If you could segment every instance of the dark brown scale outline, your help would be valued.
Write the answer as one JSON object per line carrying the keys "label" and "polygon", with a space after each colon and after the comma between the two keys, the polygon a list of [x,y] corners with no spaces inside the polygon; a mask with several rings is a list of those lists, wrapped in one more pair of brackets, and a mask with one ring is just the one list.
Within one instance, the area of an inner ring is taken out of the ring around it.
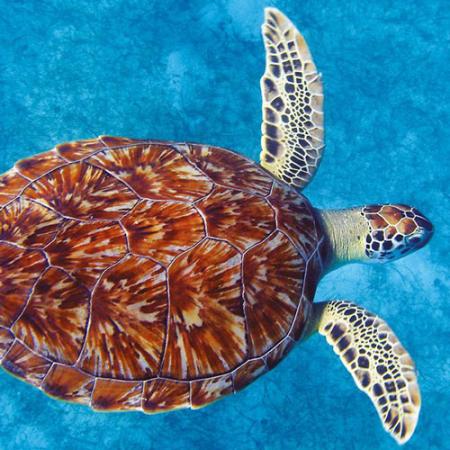
{"label": "dark brown scale outline", "polygon": [[26,180],[31,183],[34,181],[34,180],[27,176],[21,173],[18,169],[18,167],[17,169],[15,164],[13,167],[13,168],[17,173],[19,175]]}
{"label": "dark brown scale outline", "polygon": [[165,270],[167,270],[167,267],[162,263],[150,256],[137,254],[131,251],[129,252],[128,252],[126,256],[133,256],[137,258],[140,258],[148,260],[160,266]]}
{"label": "dark brown scale outline", "polygon": [[[89,400],[89,406],[93,411],[92,404],[93,394],[95,387],[96,389],[97,380],[98,378],[94,376],[93,379],[93,385],[92,389],[90,393]],[[82,373],[84,373],[83,370]]]}

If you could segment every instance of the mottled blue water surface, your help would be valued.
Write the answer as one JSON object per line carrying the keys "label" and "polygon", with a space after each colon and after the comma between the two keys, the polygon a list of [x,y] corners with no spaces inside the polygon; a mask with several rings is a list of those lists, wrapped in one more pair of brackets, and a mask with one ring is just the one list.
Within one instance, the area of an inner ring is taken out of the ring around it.
{"label": "mottled blue water surface", "polygon": [[[260,140],[260,101],[259,80],[264,68],[264,52],[259,30],[265,6],[274,5],[289,15],[306,36],[319,70],[323,73],[326,102],[326,154],[317,177],[305,191],[316,207],[343,207],[371,202],[401,202],[415,205],[431,218],[437,228],[431,244],[414,255],[387,266],[349,266],[327,276],[318,288],[317,299],[349,298],[380,314],[391,324],[417,363],[424,405],[417,430],[407,449],[450,449],[449,408],[450,359],[449,355],[450,323],[448,260],[449,251],[450,51],[450,10],[448,0],[410,1],[376,0],[290,0],[269,2],[253,0],[186,1],[106,0],[23,1],[0,0],[0,172],[9,169],[16,160],[50,148],[56,143],[105,134],[202,142],[231,147],[257,160]],[[351,378],[322,337],[316,336],[295,348],[284,362],[243,392],[198,411],[183,411],[151,417],[136,413],[98,414],[82,406],[59,403],[1,371],[0,376],[0,449],[262,449],[396,449],[396,444],[386,435],[368,398],[356,389]]]}

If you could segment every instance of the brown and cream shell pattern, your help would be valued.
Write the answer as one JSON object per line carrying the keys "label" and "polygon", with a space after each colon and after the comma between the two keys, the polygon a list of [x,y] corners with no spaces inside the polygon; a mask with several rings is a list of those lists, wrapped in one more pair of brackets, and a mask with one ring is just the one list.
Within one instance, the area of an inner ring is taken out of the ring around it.
{"label": "brown and cream shell pattern", "polygon": [[0,179],[0,360],[3,368],[54,397],[88,405],[97,410],[140,410],[151,413],[186,407],[200,407],[243,388],[278,363],[302,335],[321,268],[321,235],[310,204],[302,195],[278,181],[254,163],[229,150],[208,146],[105,137],[63,144],[50,151],[21,161]]}

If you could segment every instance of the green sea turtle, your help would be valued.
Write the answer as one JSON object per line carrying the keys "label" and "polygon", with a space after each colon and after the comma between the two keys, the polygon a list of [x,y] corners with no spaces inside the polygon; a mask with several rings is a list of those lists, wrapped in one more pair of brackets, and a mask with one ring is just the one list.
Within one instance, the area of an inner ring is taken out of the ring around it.
{"label": "green sea turtle", "polygon": [[432,234],[432,225],[417,209],[402,205],[372,205],[338,211],[315,210],[300,191],[315,173],[323,152],[322,84],[304,39],[287,18],[275,9],[267,9],[263,33],[266,51],[266,71],[262,79],[263,113],[261,166],[229,150],[206,145],[108,137],[62,144],[47,152],[19,162],[0,178],[0,357],[2,368],[59,399],[86,404],[97,410],[139,410],[151,413],[186,407],[197,408],[239,390],[276,365],[298,341],[316,331],[324,335],[358,385],[371,398],[386,429],[401,443],[409,439],[415,428],[420,406],[420,396],[413,362],[386,322],[357,305],[341,300],[312,303],[321,275],[347,262],[391,261],[424,246]]}

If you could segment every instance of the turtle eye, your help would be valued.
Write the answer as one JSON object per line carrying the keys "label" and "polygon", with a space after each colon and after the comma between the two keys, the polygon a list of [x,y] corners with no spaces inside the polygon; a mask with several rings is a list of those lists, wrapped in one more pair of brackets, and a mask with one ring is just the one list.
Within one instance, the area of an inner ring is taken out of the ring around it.
{"label": "turtle eye", "polygon": [[363,208],[363,214],[367,219],[369,227],[366,243],[366,256],[372,260],[376,261],[385,262],[394,260],[406,255],[424,246],[429,240],[433,233],[433,227],[431,223],[421,212],[414,208],[403,205],[370,205]]}

